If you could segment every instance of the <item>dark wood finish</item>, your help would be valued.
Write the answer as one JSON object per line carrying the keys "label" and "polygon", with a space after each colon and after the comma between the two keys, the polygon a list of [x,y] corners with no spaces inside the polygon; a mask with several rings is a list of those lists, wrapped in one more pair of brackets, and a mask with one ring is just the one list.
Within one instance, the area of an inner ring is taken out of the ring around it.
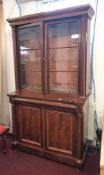
{"label": "dark wood finish", "polygon": [[[8,94],[10,102],[12,105],[13,127],[14,139],[13,145],[19,149],[50,159],[74,166],[81,167],[84,163],[85,156],[88,148],[83,149],[83,144],[84,116],[83,107],[90,92],[88,86],[89,53],[89,26],[93,11],[89,5],[73,8],[69,8],[62,10],[57,10],[53,12],[49,12],[30,15],[12,19],[8,19],[13,31],[14,54],[15,64],[16,92]],[[40,31],[40,40],[38,36],[37,24]]]}
{"label": "dark wood finish", "polygon": [[[46,149],[51,152],[54,152],[62,154],[68,156],[74,153],[73,148],[74,141],[77,139],[74,136],[74,135],[76,131],[76,119],[75,114],[71,113],[69,112],[71,111],[64,112],[60,110],[56,109],[56,111],[53,107],[53,109],[46,109],[45,113],[45,117],[46,135]],[[67,139],[67,138],[71,138],[72,139]]]}
{"label": "dark wood finish", "polygon": [[[16,133],[18,133],[18,139],[20,139],[22,143],[27,144],[33,145],[38,147],[42,147],[42,134],[40,133],[43,133],[42,128],[42,118],[41,109],[33,107],[23,106],[22,105],[20,106],[17,105],[16,108],[16,122],[17,124]],[[34,128],[33,126],[34,123]]]}

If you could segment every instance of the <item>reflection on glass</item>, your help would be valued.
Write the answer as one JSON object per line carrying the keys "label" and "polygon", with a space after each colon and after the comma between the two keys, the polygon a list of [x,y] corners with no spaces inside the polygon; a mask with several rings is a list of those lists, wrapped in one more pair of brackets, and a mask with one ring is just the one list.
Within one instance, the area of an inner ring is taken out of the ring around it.
{"label": "reflection on glass", "polygon": [[80,25],[79,21],[62,22],[62,21],[58,23],[52,23],[48,25],[48,28],[49,34],[48,34],[49,50],[49,90],[52,94],[54,92],[57,93],[64,93],[77,94],[78,90],[78,58],[80,43]]}
{"label": "reflection on glass", "polygon": [[40,31],[40,26],[36,25],[38,26],[30,26],[20,27],[18,31],[19,39],[19,43],[20,61],[20,72],[21,88],[27,90],[37,90],[37,91],[41,90],[41,49],[40,42],[41,38]]}
{"label": "reflection on glass", "polygon": [[71,35],[72,40],[73,39],[76,39],[80,37],[80,35],[78,34],[75,34]]}
{"label": "reflection on glass", "polygon": [[71,47],[78,46],[80,41],[80,25],[78,21],[77,22],[75,21],[71,22],[59,23],[54,24],[50,24],[49,27],[49,48],[64,47]]}
{"label": "reflection on glass", "polygon": [[[26,64],[26,63],[30,64],[31,62],[31,66],[33,64],[37,65],[35,67],[35,71],[39,66],[39,69],[38,70],[42,69],[41,68],[41,55],[40,50],[26,50],[24,51],[20,51],[21,61],[20,59],[21,63],[22,64]],[[37,66],[38,63],[38,67]]]}
{"label": "reflection on glass", "polygon": [[21,48],[22,47],[23,47],[27,49],[39,49],[40,47],[40,41],[41,37],[40,32],[40,26],[36,25],[38,26],[33,26],[29,27],[25,28],[27,27],[23,28],[20,28],[18,34],[19,32],[19,40],[20,50]]}

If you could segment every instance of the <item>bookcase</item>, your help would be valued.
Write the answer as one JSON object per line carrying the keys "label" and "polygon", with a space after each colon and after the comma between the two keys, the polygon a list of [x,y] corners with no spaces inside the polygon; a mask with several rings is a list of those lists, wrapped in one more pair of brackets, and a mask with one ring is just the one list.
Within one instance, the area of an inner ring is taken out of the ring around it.
{"label": "bookcase", "polygon": [[39,156],[67,164],[73,166],[81,167],[83,165],[88,146],[83,146],[84,122],[85,115],[84,114],[83,108],[90,92],[89,89],[89,70],[90,64],[89,50],[90,22],[94,13],[92,8],[88,5],[80,6],[42,13],[39,13],[25,16],[9,19],[8,20],[11,26],[13,35],[13,41],[14,57],[15,69],[16,91],[12,93],[8,94],[12,109],[13,128],[14,140],[13,145],[18,149],[32,153]]}

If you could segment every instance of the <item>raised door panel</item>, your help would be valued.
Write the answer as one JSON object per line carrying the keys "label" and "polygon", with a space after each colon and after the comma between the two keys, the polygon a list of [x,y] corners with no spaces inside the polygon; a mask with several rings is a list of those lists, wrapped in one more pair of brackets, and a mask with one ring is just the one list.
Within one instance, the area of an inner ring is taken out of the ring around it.
{"label": "raised door panel", "polygon": [[60,111],[52,110],[46,110],[45,123],[46,121],[46,149],[49,151],[60,154],[61,155],[70,156],[68,155],[73,155],[75,150],[75,142],[76,136],[75,138],[76,126],[76,118],[73,113],[64,112]]}
{"label": "raised door panel", "polygon": [[17,130],[19,131],[17,131],[19,135],[20,142],[24,143],[28,145],[32,145],[40,147],[42,147],[43,142],[42,129],[43,131],[42,126],[42,121],[41,108],[24,106],[20,106],[16,108],[17,120],[18,125]]}

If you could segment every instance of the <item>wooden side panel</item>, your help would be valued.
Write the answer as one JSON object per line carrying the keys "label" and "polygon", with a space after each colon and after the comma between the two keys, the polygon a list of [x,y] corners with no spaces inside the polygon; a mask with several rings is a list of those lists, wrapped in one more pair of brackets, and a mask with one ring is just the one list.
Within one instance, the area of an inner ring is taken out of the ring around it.
{"label": "wooden side panel", "polygon": [[46,121],[46,149],[52,152],[55,152],[62,155],[68,156],[74,154],[75,137],[76,123],[76,117],[71,113],[64,112],[60,111],[50,110],[46,110],[45,123]]}
{"label": "wooden side panel", "polygon": [[18,134],[16,135],[18,135],[18,139],[20,139],[20,142],[41,147],[42,145],[42,120],[41,109],[39,108],[24,106],[17,106],[16,111],[16,116],[17,114],[16,121],[18,124],[17,130]]}

